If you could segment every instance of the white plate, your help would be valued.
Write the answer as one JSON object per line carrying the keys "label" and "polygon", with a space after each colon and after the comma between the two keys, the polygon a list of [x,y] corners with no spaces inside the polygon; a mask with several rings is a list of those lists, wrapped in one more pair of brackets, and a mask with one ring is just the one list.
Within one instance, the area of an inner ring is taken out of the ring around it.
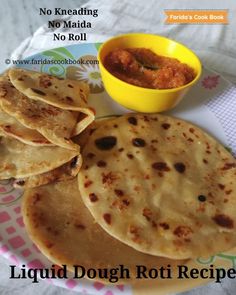
{"label": "white plate", "polygon": [[[189,121],[196,124],[201,127],[229,148],[236,154],[236,89],[227,81],[217,74],[204,68],[202,75],[198,82],[185,97],[181,103],[173,110],[166,113]],[[107,93],[104,91],[98,67],[98,65],[80,65],[75,62],[81,57],[90,59],[96,59],[97,50],[100,45],[99,43],[89,44],[80,44],[46,51],[28,58],[21,67],[32,70],[46,72],[57,76],[83,80],[88,82],[92,92],[89,103],[95,108],[97,117],[106,116],[114,114],[121,114],[128,111],[110,99]],[[0,254],[9,260],[9,263],[19,265],[20,267],[24,264],[28,268],[50,268],[52,264],[47,258],[43,256],[37,248],[28,237],[24,227],[20,206],[22,193],[12,187],[11,181],[2,181],[0,184]],[[57,279],[49,280],[50,283],[66,288],[71,289],[85,293],[110,295],[121,294],[164,294],[172,292],[179,292],[207,282],[201,279],[191,280],[154,280],[147,283],[141,282],[135,286],[125,286],[121,285],[115,286],[106,286],[100,283],[87,280],[75,280],[71,278],[69,279]],[[219,267],[235,267],[236,255],[236,248],[228,253],[223,253],[210,257],[206,260],[199,259],[189,262],[189,267],[194,267],[199,268],[208,267],[212,263]],[[66,59],[72,60],[75,64],[58,65],[36,64],[32,64],[32,60],[35,61],[43,59],[60,60]]]}

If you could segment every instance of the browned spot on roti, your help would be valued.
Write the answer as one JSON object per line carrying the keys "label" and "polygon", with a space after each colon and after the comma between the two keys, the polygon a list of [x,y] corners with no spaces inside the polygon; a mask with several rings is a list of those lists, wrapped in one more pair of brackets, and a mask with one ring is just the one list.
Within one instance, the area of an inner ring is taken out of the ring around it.
{"label": "browned spot on roti", "polygon": [[224,227],[230,229],[234,228],[234,223],[232,219],[228,216],[224,214],[217,214],[211,219],[213,219],[215,223],[222,227]]}
{"label": "browned spot on roti", "polygon": [[189,131],[192,133],[194,133],[195,129],[193,128],[189,128]]}
{"label": "browned spot on roti", "polygon": [[198,199],[200,202],[205,202],[206,200],[206,196],[202,195],[200,195],[199,194]]}
{"label": "browned spot on roti", "polygon": [[43,196],[38,193],[35,193],[33,196],[32,200],[33,200],[32,204],[35,206],[41,199],[42,197]]}
{"label": "browned spot on roti", "polygon": [[205,159],[203,159],[203,162],[206,164],[208,164],[208,161]]}
{"label": "browned spot on roti", "polygon": [[46,93],[38,89],[32,88],[30,89],[37,94],[44,96],[46,96]]}
{"label": "browned spot on roti", "polygon": [[188,226],[179,226],[177,227],[176,227],[173,233],[180,238],[183,238],[188,236],[193,233],[192,229]]}
{"label": "browned spot on roti", "polygon": [[[38,114],[38,117],[40,117],[40,115],[48,115],[57,116],[61,111],[58,109],[54,107],[51,106],[49,107],[46,108],[46,107],[41,108],[41,114]],[[37,114],[34,115],[37,116]],[[65,139],[67,139],[66,137]]]}
{"label": "browned spot on roti", "polygon": [[66,96],[66,100],[69,102],[73,102],[74,101],[72,97],[68,96]]}
{"label": "browned spot on roti", "polygon": [[142,214],[146,219],[147,221],[151,221],[151,219],[153,215],[152,211],[148,208],[144,208]]}
{"label": "browned spot on roti", "polygon": [[73,85],[70,84],[66,85],[70,88],[74,88]]}
{"label": "browned spot on roti", "polygon": [[111,149],[116,145],[117,141],[116,137],[112,136],[108,136],[100,138],[99,138],[95,140],[95,144],[98,149],[103,150],[109,150]]}
{"label": "browned spot on roti", "polygon": [[103,218],[105,222],[109,225],[111,224],[111,214],[107,213],[105,213],[104,215],[103,213]]}
{"label": "browned spot on roti", "polygon": [[84,225],[80,223],[75,223],[74,226],[79,229],[84,230],[86,228],[85,225]]}
{"label": "browned spot on roti", "polygon": [[86,155],[87,157],[87,158],[91,159],[95,157],[95,154],[90,152]]}
{"label": "browned spot on roti", "polygon": [[116,195],[116,196],[120,197],[124,195],[124,192],[123,191],[119,189],[115,189],[114,191]]}
{"label": "browned spot on roti", "polygon": [[95,202],[98,201],[98,197],[97,196],[95,193],[90,193],[89,196],[91,202]]}
{"label": "browned spot on roti", "polygon": [[129,117],[128,120],[129,123],[133,125],[137,125],[137,119],[134,117]]}
{"label": "browned spot on roti", "polygon": [[16,183],[17,185],[22,186],[26,183],[25,182],[24,180],[17,180]]}
{"label": "browned spot on roti", "polygon": [[151,118],[151,120],[156,121],[157,123],[158,119],[157,117],[153,117],[155,118]]}
{"label": "browned spot on roti", "polygon": [[[6,96],[8,92],[6,88],[5,87],[1,87],[0,90],[0,97],[5,97]],[[14,86],[13,87],[14,89]]]}
{"label": "browned spot on roti", "polygon": [[128,206],[130,203],[130,201],[126,199],[123,199],[122,201],[125,206]]}
{"label": "browned spot on roti", "polygon": [[236,163],[225,163],[224,167],[220,169],[223,170],[228,170],[234,168],[236,168]]}
{"label": "browned spot on roti", "polygon": [[131,225],[129,229],[130,234],[131,233],[136,233],[134,234],[138,233],[139,228],[135,226]]}
{"label": "browned spot on roti", "polygon": [[136,147],[144,147],[146,144],[145,140],[144,140],[141,138],[134,138],[132,141],[133,145]]}
{"label": "browned spot on roti", "polygon": [[153,139],[152,141],[151,139],[151,143],[158,143],[158,140],[157,139]]}
{"label": "browned spot on roti", "polygon": [[142,230],[138,227],[133,225],[131,225],[130,224],[129,231],[132,236],[132,240],[137,243],[138,243],[142,242],[140,240],[140,230]]}
{"label": "browned spot on roti", "polygon": [[107,172],[109,173],[102,173],[102,182],[103,184],[107,184],[109,185],[113,183],[114,181],[118,179],[118,176],[115,174],[111,172]]}
{"label": "browned spot on roti", "polygon": [[167,123],[164,123],[160,126],[162,126],[162,128],[166,130],[170,128],[171,125]]}
{"label": "browned spot on roti", "polygon": [[165,223],[167,222],[161,222],[163,223],[159,223],[159,227],[160,225],[164,230],[168,230],[170,228],[169,224]]}
{"label": "browned spot on roti", "polygon": [[184,241],[188,243],[191,242],[191,239],[185,238]]}
{"label": "browned spot on roti", "polygon": [[45,245],[47,248],[52,248],[54,245],[54,243],[50,242],[46,242]]}
{"label": "browned spot on roti", "polygon": [[225,185],[219,183],[218,186],[221,190],[224,190],[225,186]]}
{"label": "browned spot on roti", "polygon": [[84,185],[85,188],[89,187],[93,182],[90,180],[89,180],[85,182]]}
{"label": "browned spot on roti", "polygon": [[166,172],[170,171],[170,169],[165,162],[156,162],[152,164],[152,168],[160,171]]}
{"label": "browned spot on roti", "polygon": [[45,75],[41,75],[39,78],[39,86],[42,87],[47,88],[51,86],[52,84],[52,82],[51,82],[49,77]]}
{"label": "browned spot on roti", "polygon": [[8,130],[8,132],[11,128],[11,126],[9,125],[5,125],[3,126],[4,130]]}
{"label": "browned spot on roti", "polygon": [[113,202],[112,203],[112,207],[114,207],[118,209],[119,211],[123,211],[125,209],[129,206],[130,202],[127,198],[122,198],[122,196],[121,196],[118,198]]}
{"label": "browned spot on roti", "polygon": [[97,166],[101,168],[104,167],[106,167],[107,163],[105,161],[101,160],[100,159],[97,163]]}
{"label": "browned spot on roti", "polygon": [[135,185],[137,186],[134,186],[133,190],[134,188],[134,191],[139,192],[141,191],[141,186]]}
{"label": "browned spot on roti", "polygon": [[57,236],[59,234],[58,230],[56,230],[52,228],[49,226],[45,228],[47,229],[46,230],[55,236]]}
{"label": "browned spot on roti", "polygon": [[133,155],[129,153],[128,155],[127,153],[127,156],[129,159],[133,159],[135,157]]}
{"label": "browned spot on roti", "polygon": [[186,168],[184,164],[180,162],[178,162],[174,164],[174,168],[175,168],[177,172],[182,173],[184,173]]}
{"label": "browned spot on roti", "polygon": [[147,115],[143,115],[145,116],[143,117],[145,122],[149,122],[150,121]]}
{"label": "browned spot on roti", "polygon": [[156,222],[152,220],[151,225],[152,223],[152,227],[157,228],[157,223]]}

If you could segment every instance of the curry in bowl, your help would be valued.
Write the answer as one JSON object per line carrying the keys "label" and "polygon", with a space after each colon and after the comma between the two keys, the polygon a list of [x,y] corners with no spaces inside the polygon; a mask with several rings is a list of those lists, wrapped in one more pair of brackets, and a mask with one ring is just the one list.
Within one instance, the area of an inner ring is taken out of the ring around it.
{"label": "curry in bowl", "polygon": [[184,63],[182,63],[177,59],[164,56],[158,55],[149,49],[143,48],[126,48],[124,49],[114,49],[107,54],[104,60],[104,66],[110,73],[119,79],[130,84],[145,88],[158,89],[168,89],[177,88],[187,84],[194,80],[196,74],[193,68]]}

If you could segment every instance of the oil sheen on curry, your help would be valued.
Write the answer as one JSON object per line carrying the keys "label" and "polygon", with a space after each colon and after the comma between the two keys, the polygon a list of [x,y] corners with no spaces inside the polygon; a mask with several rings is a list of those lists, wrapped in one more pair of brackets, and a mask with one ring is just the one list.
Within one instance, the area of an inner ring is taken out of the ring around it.
{"label": "oil sheen on curry", "polygon": [[196,74],[194,69],[174,58],[167,57],[156,54],[149,49],[143,48],[127,48],[125,49],[116,49],[112,51],[105,57],[104,64],[107,70],[116,77],[128,83],[141,87],[155,89],[168,89],[180,87],[189,83],[195,78]]}

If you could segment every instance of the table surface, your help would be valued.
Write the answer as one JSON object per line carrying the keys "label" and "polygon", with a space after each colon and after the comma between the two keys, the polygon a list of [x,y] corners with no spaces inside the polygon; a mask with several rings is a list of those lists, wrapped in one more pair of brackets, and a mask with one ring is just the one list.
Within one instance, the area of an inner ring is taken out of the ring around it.
{"label": "table surface", "polygon": [[[37,12],[40,7],[54,8],[55,7],[64,7],[69,8],[78,7],[88,1],[80,0],[70,0],[70,4],[65,5],[65,0],[37,0],[33,1],[27,0],[1,0],[0,23],[1,30],[0,31],[1,48],[0,55],[0,70],[1,72],[6,68],[5,59],[10,58],[12,51],[27,37],[33,34],[35,30],[47,21],[51,17],[47,16],[40,16]],[[0,255],[0,295],[21,295],[19,294],[29,295],[33,294],[36,295],[46,294],[50,295],[61,294],[69,295],[76,294],[72,291],[66,290],[49,284],[45,282],[41,281],[37,284],[32,284],[30,279],[20,280],[9,280],[9,262]],[[232,284],[228,285],[225,279],[221,284],[209,284],[204,287],[197,288],[185,293],[180,294],[191,295],[209,294],[220,295],[224,294],[229,295],[236,293],[236,283],[232,281]]]}

